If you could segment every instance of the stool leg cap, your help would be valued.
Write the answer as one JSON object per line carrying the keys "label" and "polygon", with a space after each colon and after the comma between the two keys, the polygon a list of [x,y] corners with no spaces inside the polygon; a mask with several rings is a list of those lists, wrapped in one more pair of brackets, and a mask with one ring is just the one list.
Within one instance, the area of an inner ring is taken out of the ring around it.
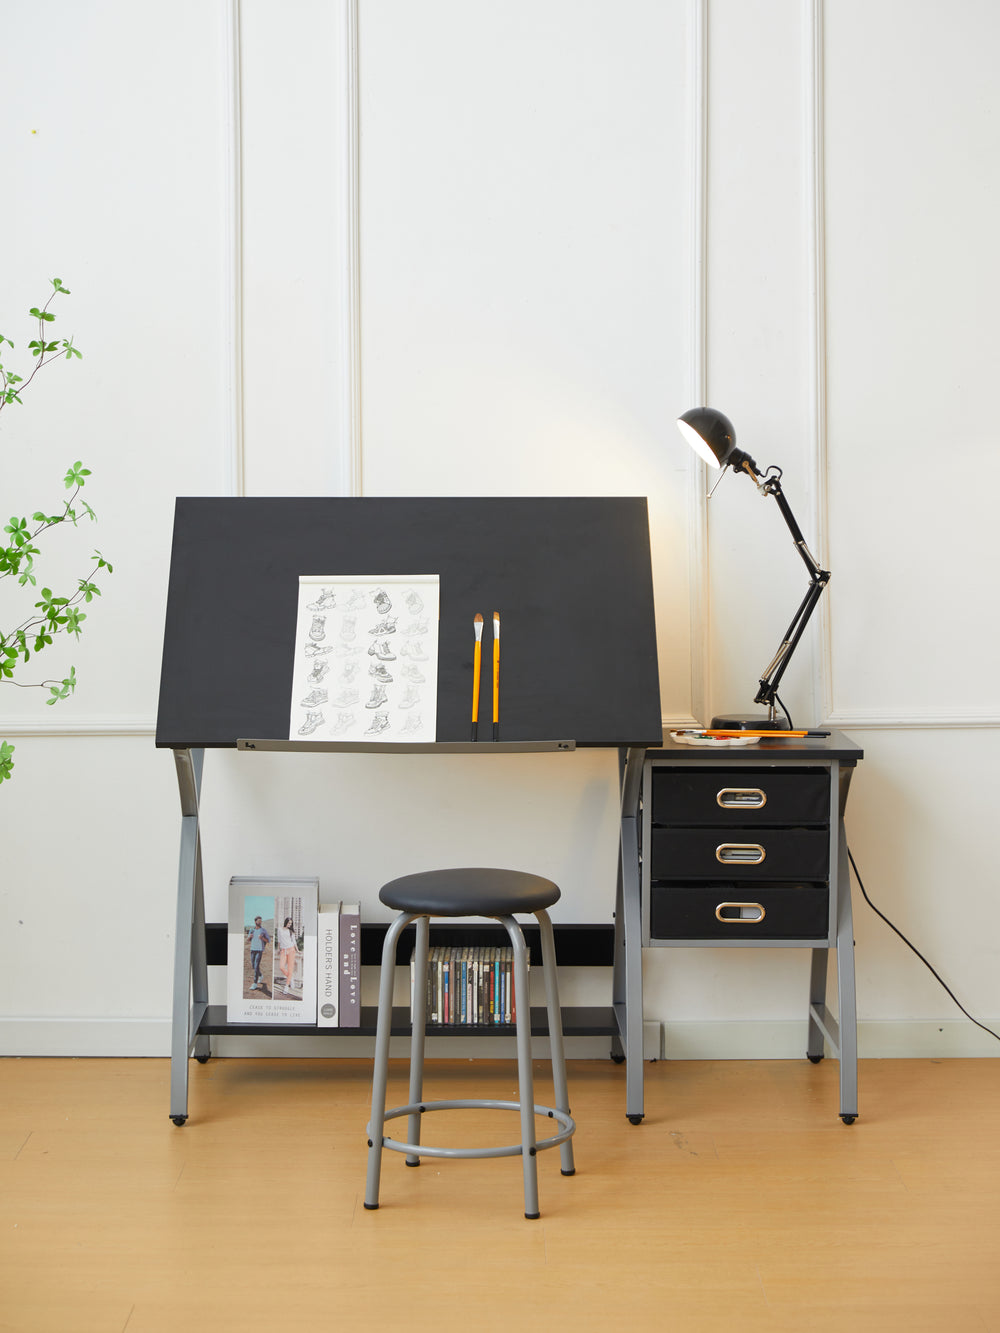
{"label": "stool leg cap", "polygon": [[379,1203],[369,1204],[368,1202],[364,1202],[364,1208],[371,1211],[378,1210],[379,1206]]}
{"label": "stool leg cap", "polygon": [[575,1168],[571,1170],[561,1170],[561,1176],[575,1176]]}
{"label": "stool leg cap", "polygon": [[531,1220],[538,1220],[540,1217],[540,1213],[536,1213],[538,1212],[532,1214],[526,1213],[524,1215],[526,1219]]}

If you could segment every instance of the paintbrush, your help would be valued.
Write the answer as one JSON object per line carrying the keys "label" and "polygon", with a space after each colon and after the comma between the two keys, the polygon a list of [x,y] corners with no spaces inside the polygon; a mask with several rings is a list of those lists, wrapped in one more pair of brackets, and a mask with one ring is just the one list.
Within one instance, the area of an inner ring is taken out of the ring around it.
{"label": "paintbrush", "polygon": [[499,707],[499,668],[500,646],[500,613],[496,610],[493,614],[493,630],[494,634],[493,647],[493,713],[492,717],[493,727],[493,741],[498,741]]}
{"label": "paintbrush", "polygon": [[481,613],[477,613],[474,617],[475,649],[474,648],[472,719],[471,739],[474,743],[478,738],[478,723],[481,667],[481,644],[483,628],[483,617]]}

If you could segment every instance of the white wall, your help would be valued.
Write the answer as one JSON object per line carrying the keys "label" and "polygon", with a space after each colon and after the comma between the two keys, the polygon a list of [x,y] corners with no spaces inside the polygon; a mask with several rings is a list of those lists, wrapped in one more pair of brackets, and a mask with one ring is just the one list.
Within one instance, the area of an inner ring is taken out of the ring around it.
{"label": "white wall", "polygon": [[[723,408],[760,464],[780,463],[788,496],[814,550],[835,576],[782,692],[797,721],[835,723],[866,748],[849,805],[849,836],[870,893],[985,1021],[997,1025],[997,947],[988,926],[997,877],[986,836],[998,632],[989,612],[984,567],[996,286],[998,93],[987,62],[1000,34],[1000,15],[986,0],[800,0],[507,0],[176,1],[171,7],[58,0],[13,16],[0,51],[0,105],[6,136],[0,331],[26,342],[24,312],[57,274],[72,288],[56,324],[85,350],[0,417],[0,476],[6,513],[53,503],[67,462],[85,459],[99,525],[86,533],[117,564],[79,646],[46,669],[75,661],[81,683],[75,699],[49,710],[39,696],[0,685],[0,734],[17,744],[15,778],[0,791],[0,928],[10,947],[0,983],[1,1049],[31,1053],[162,1053],[167,1049],[179,813],[171,757],[152,747],[172,506],[176,494],[645,494],[650,501],[663,712],[668,724],[750,705],[754,686],[803,590],[802,572],[775,509],[730,477],[712,500],[672,421],[700,400]],[[231,873],[314,873],[377,918],[377,884],[416,866],[489,857],[532,867],[564,884],[561,920],[610,921],[616,836],[614,758],[594,753],[479,764],[450,760],[313,760],[209,753],[204,784],[207,914],[221,920]],[[807,959],[799,950],[646,952],[646,1016],[664,1024],[669,1055],[801,1055]],[[863,1053],[994,1052],[858,895],[855,908]],[[356,834],[385,800],[408,830],[395,846]],[[606,999],[610,978],[598,970],[569,979],[575,998]],[[440,837],[422,830],[420,807],[440,813]],[[306,811],[312,835],[292,838],[292,812]]]}

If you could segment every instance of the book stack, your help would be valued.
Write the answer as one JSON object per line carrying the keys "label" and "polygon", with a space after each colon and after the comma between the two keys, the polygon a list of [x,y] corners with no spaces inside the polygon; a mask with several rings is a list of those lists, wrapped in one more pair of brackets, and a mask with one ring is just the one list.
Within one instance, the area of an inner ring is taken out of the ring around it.
{"label": "book stack", "polygon": [[320,904],[318,916],[318,955],[319,969],[316,1022],[318,1027],[360,1027],[360,904],[336,903]]}
{"label": "book stack", "polygon": [[315,879],[238,876],[230,880],[227,971],[227,1020],[232,1023],[315,1025],[319,1027],[359,1028],[361,1019],[360,979],[360,904],[319,903],[319,881]]}
{"label": "book stack", "polygon": [[[456,1026],[489,1026],[516,1022],[517,1000],[513,966],[513,949],[509,947],[440,946],[429,949],[427,975],[424,979],[427,995],[427,1020],[429,1024]],[[411,954],[411,1002],[417,980],[415,958]]]}

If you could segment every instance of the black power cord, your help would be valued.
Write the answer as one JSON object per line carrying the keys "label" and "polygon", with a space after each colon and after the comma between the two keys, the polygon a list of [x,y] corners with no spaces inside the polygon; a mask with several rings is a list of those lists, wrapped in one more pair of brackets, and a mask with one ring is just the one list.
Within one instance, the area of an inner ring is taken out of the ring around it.
{"label": "black power cord", "polygon": [[862,894],[869,906],[925,965],[960,1010],[970,1021],[996,1039],[1000,1041],[1000,1035],[974,1017],[968,1012],[932,965],[924,956],[871,900],[865,888],[852,853],[848,847],[848,857]]}

